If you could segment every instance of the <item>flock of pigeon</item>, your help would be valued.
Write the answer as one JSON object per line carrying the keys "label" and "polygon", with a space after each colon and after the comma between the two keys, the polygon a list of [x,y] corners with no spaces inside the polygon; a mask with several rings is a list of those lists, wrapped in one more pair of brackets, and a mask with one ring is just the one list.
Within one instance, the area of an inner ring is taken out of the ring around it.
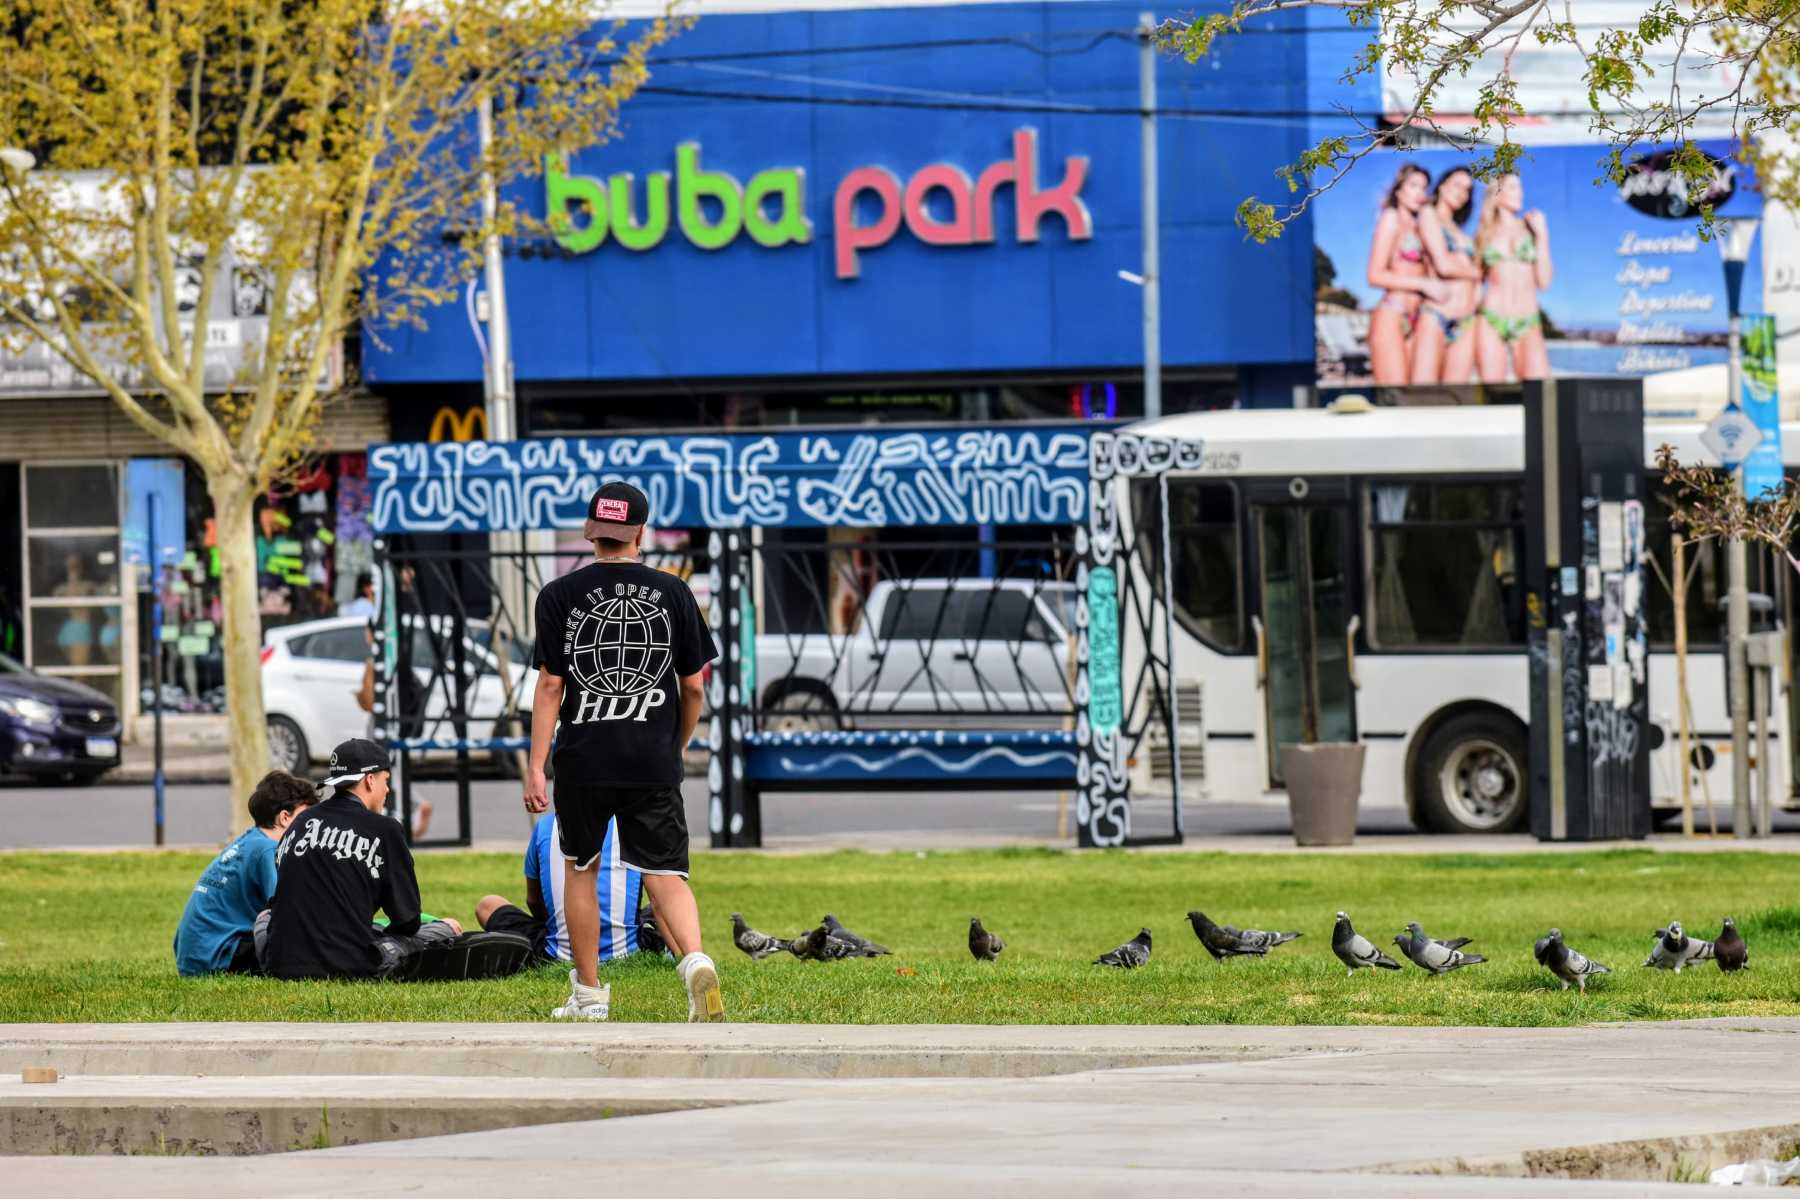
{"label": "flock of pigeon", "polygon": [[736,947],[758,961],[784,951],[803,960],[825,961],[856,957],[873,957],[891,954],[891,950],[862,937],[842,925],[833,914],[827,913],[817,928],[788,939],[777,938],[750,928],[741,913],[732,913],[733,940]]}
{"label": "flock of pigeon", "polygon": [[[732,913],[734,945],[757,961],[784,951],[809,961],[885,955],[891,951],[848,930],[828,912],[815,930],[784,940],[750,928],[740,913]],[[1719,938],[1710,941],[1688,936],[1678,920],[1658,930],[1644,966],[1678,972],[1695,963],[1713,961],[1726,973],[1747,967],[1748,948],[1731,917],[1726,917]],[[1217,924],[1201,911],[1189,911],[1188,919],[1201,945],[1217,962],[1238,956],[1265,957],[1272,949],[1303,936],[1300,931],[1267,931]],[[1435,976],[1488,961],[1484,956],[1463,951],[1473,938],[1436,939],[1428,937],[1419,923],[1411,921],[1393,942],[1412,963]],[[1588,979],[1612,970],[1568,946],[1556,927],[1534,944],[1534,959],[1560,980],[1565,991],[1572,985],[1584,994]],[[1402,965],[1355,931],[1347,913],[1337,912],[1331,947],[1351,977],[1360,968],[1402,969]],[[1093,960],[1095,964],[1129,970],[1147,964],[1151,958],[1152,932],[1144,927],[1135,937]],[[979,917],[971,917],[968,944],[973,958],[995,962],[1006,942],[984,928]]]}

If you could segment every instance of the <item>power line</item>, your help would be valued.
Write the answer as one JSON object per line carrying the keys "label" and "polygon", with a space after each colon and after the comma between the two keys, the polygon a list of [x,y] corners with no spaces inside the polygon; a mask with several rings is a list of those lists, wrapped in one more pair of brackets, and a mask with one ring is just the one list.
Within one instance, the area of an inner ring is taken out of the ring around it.
{"label": "power line", "polygon": [[[863,108],[891,108],[937,111],[1011,112],[1050,115],[1143,117],[1147,111],[1136,106],[1089,105],[1008,100],[997,97],[990,101],[912,99],[899,97],[841,97],[795,94],[790,95],[648,84],[637,88],[637,93],[686,98],[764,103]],[[1326,109],[1171,108],[1151,109],[1154,116],[1181,119],[1291,120],[1322,118],[1380,121],[1389,114]],[[1622,110],[1596,112],[1589,109],[1535,110],[1527,113],[1527,119],[1636,115]],[[1473,118],[1474,114],[1437,111],[1431,115],[1440,125],[1444,119]]]}
{"label": "power line", "polygon": [[[648,57],[646,65],[661,66],[767,59],[782,59],[908,51],[990,47],[1018,48],[1048,58],[1087,53],[1110,41],[1136,42],[1139,36],[1135,28],[1070,31],[1051,36],[1066,38],[1085,36],[1087,40],[1073,47],[1053,47],[1039,44],[1022,35],[917,40],[694,54],[671,54]],[[1320,28],[1296,24],[1245,28],[1222,35],[1225,39],[1253,37],[1332,36],[1379,37],[1381,31],[1368,27],[1348,26]],[[1579,22],[1569,27],[1578,32],[1611,32],[1624,27],[1616,24]],[[613,65],[623,60],[611,57],[594,59],[596,65]]]}

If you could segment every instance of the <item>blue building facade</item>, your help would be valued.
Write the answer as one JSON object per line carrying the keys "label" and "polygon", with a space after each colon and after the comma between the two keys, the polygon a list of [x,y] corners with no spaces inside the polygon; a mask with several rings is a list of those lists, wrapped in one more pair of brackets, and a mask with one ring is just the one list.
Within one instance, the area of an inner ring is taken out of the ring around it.
{"label": "blue building facade", "polygon": [[[515,193],[531,212],[566,217],[558,239],[509,247],[506,279],[525,434],[671,424],[746,425],[888,418],[1018,419],[1141,412],[1141,290],[1119,274],[1141,270],[1138,4],[1064,2],[709,15],[656,54],[649,85],[624,109],[620,137],[600,147],[569,147],[565,160]],[[1313,375],[1312,232],[1305,220],[1271,245],[1248,243],[1232,219],[1242,198],[1282,188],[1274,170],[1295,158],[1309,135],[1309,79],[1327,74],[1301,14],[1290,23],[1226,41],[1208,61],[1160,57],[1157,68],[1165,409],[1288,404]],[[483,353],[465,303],[429,313],[427,329],[384,329],[364,341],[364,380],[391,395],[478,396]]]}

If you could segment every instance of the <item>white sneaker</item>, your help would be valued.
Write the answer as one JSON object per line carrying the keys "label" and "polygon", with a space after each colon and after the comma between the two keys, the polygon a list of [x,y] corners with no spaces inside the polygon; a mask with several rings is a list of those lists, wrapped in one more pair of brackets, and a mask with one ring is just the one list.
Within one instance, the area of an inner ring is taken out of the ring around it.
{"label": "white sneaker", "polygon": [[689,1023],[724,1021],[724,1009],[715,964],[706,954],[695,953],[687,956],[678,966],[678,972],[682,978],[689,998]]}
{"label": "white sneaker", "polygon": [[610,985],[602,985],[596,988],[580,985],[576,979],[576,971],[572,969],[570,973],[571,994],[562,1005],[552,1009],[549,1017],[554,1020],[573,1021],[605,1021],[609,1018],[610,1006]]}

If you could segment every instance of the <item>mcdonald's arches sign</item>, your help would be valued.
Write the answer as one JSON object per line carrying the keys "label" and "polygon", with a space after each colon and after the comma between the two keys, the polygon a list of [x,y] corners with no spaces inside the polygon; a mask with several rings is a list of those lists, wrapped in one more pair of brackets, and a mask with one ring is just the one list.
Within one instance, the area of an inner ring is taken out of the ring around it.
{"label": "mcdonald's arches sign", "polygon": [[447,441],[464,442],[475,440],[487,440],[489,431],[484,406],[471,406],[459,414],[449,406],[439,408],[432,421],[427,438],[429,442],[435,443]]}

